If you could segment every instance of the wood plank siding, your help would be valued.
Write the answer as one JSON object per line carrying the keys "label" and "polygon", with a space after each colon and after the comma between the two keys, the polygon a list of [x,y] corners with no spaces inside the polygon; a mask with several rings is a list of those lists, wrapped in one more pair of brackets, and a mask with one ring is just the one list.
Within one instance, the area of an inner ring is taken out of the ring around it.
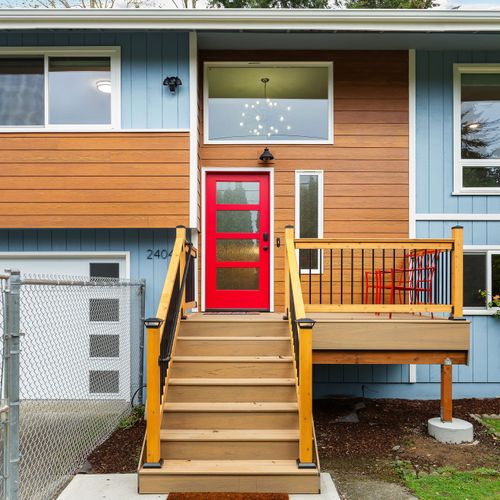
{"label": "wood plank siding", "polygon": [[[408,237],[408,54],[402,51],[242,52],[203,52],[199,53],[201,63],[213,61],[334,61],[334,145],[269,145],[275,160],[267,165],[274,168],[274,236],[283,239],[285,225],[295,223],[295,170],[324,170],[324,237]],[[236,170],[240,167],[258,167],[263,145],[211,145],[203,143],[202,98],[200,96],[200,167],[225,167]],[[275,308],[280,311],[283,306],[283,245],[275,250]]]}
{"label": "wood plank siding", "polygon": [[3,228],[90,228],[107,227],[166,228],[189,223],[189,133],[108,133],[17,133],[0,135],[0,189],[2,193],[0,201],[0,216]]}

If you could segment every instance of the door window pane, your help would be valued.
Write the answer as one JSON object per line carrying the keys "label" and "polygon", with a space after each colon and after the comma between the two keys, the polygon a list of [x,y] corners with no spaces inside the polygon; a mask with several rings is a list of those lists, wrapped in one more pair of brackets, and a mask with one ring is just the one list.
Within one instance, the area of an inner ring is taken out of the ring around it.
{"label": "door window pane", "polygon": [[212,66],[207,69],[208,89],[208,120],[210,140],[237,141],[291,140],[305,142],[329,139],[329,68],[325,66],[285,66],[259,65],[257,66]]}
{"label": "door window pane", "polygon": [[461,75],[461,159],[500,159],[500,73],[466,73]]}
{"label": "door window pane", "polygon": [[113,263],[109,262],[107,263],[89,263],[90,278],[112,278],[119,279],[119,263]]}
{"label": "door window pane", "polygon": [[111,124],[111,66],[109,57],[49,57],[49,124]]}
{"label": "door window pane", "polygon": [[255,262],[259,261],[259,240],[253,239],[250,240],[246,239],[217,239],[216,246],[216,260],[220,262],[229,262],[233,261],[242,262]]}
{"label": "door window pane", "polygon": [[89,317],[91,322],[118,322],[120,319],[120,304],[119,299],[90,298],[89,301]]}
{"label": "door window pane", "polygon": [[260,182],[236,182],[216,181],[216,189],[217,193],[216,200],[217,204],[259,204],[259,192]]}
{"label": "door window pane", "polygon": [[[218,268],[216,272],[216,288],[219,290],[259,290],[259,268]],[[242,304],[242,308],[244,308],[245,304]]]}
{"label": "door window pane", "polygon": [[119,371],[103,370],[91,370],[89,373],[89,392],[94,394],[117,393],[119,392]]}
{"label": "door window pane", "polygon": [[486,254],[464,254],[464,306],[467,307],[485,307],[486,303],[485,299],[480,295],[480,291],[486,290]]}
{"label": "door window pane", "polygon": [[0,60],[0,126],[40,126],[44,124],[44,57],[27,57],[23,58],[3,57]]}
{"label": "door window pane", "polygon": [[259,211],[255,210],[227,210],[223,211],[217,211],[216,218],[216,232],[237,233],[255,233],[259,231]]}

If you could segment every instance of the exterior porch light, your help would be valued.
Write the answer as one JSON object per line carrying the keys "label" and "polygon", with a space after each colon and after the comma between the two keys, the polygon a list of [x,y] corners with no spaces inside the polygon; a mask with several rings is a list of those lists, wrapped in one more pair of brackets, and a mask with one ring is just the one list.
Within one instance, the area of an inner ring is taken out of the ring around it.
{"label": "exterior porch light", "polygon": [[148,318],[144,320],[144,326],[147,328],[158,328],[162,325],[163,321],[162,319],[158,318]]}
{"label": "exterior porch light", "polygon": [[163,82],[163,86],[168,86],[171,93],[175,93],[176,90],[178,86],[182,85],[182,83],[181,79],[177,76],[169,76],[171,77],[166,77]]}
{"label": "exterior porch light", "polygon": [[259,160],[266,163],[273,160],[274,158],[268,147],[265,147],[263,153],[260,155]]}

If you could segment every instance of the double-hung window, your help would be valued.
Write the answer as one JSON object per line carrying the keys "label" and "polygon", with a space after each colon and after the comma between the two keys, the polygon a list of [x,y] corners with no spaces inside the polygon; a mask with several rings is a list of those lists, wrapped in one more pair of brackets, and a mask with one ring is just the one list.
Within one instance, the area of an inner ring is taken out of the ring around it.
{"label": "double-hung window", "polygon": [[454,191],[458,193],[483,194],[500,194],[500,65],[456,64],[454,68],[454,89],[455,181]]}
{"label": "double-hung window", "polygon": [[333,144],[333,64],[326,62],[268,62],[220,63],[206,63],[205,70],[204,109],[205,143],[253,143],[260,144],[290,143]]}
{"label": "double-hung window", "polygon": [[467,313],[488,313],[494,310],[487,304],[495,297],[500,296],[500,247],[492,250],[464,250],[464,307]]}
{"label": "double-hung window", "polygon": [[[304,171],[296,171],[295,188],[295,230],[297,238],[323,238],[323,171]],[[322,267],[321,250],[299,250],[299,265],[301,272],[317,274],[322,272]]]}
{"label": "double-hung window", "polygon": [[95,49],[84,49],[11,49],[0,50],[0,131],[75,130],[111,129],[120,127],[120,115],[119,48]]}

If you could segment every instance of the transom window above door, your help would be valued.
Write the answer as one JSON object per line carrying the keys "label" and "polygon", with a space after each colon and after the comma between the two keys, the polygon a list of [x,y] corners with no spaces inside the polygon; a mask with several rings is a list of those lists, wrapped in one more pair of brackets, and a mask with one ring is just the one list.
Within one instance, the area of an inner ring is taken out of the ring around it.
{"label": "transom window above door", "polygon": [[331,63],[314,62],[310,63],[253,63],[206,63],[205,68],[205,102],[204,107],[205,143],[333,143],[333,67]]}
{"label": "transom window above door", "polygon": [[119,128],[119,49],[94,50],[61,49],[47,50],[25,49],[0,50],[0,130],[68,130],[83,129],[87,130],[100,129]]}

